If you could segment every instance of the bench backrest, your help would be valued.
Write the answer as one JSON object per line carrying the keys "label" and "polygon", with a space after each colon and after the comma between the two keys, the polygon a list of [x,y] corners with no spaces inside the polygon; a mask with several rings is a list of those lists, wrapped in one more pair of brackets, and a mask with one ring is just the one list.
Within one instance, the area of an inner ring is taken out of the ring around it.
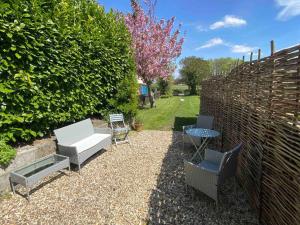
{"label": "bench backrest", "polygon": [[92,123],[90,119],[86,119],[86,120],[81,121],[70,125],[65,127],[64,127],[54,130],[54,132],[59,143],[63,145],[69,145],[81,140],[94,134],[94,129]]}
{"label": "bench backrest", "polygon": [[113,129],[117,127],[125,127],[124,117],[123,114],[111,114],[109,115],[110,125],[112,129]]}

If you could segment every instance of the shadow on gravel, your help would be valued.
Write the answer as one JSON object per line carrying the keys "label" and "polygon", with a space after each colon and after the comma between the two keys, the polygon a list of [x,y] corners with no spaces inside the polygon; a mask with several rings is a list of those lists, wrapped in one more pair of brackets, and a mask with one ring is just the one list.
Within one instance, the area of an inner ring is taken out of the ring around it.
{"label": "shadow on gravel", "polygon": [[185,159],[187,160],[191,158],[194,151],[193,149],[188,149],[182,150],[181,137],[181,132],[173,132],[172,142],[163,161],[160,173],[158,176],[156,188],[152,190],[149,201],[147,224],[151,224],[156,225],[160,224],[185,225],[189,224],[202,225],[209,225],[213,224],[220,225],[254,225],[258,224],[254,212],[251,210],[249,205],[241,188],[238,188],[238,201],[236,201],[236,197],[233,190],[233,183],[230,181],[224,185],[220,192],[220,202],[218,211],[215,206],[214,201],[205,195],[188,187],[188,191],[185,190],[184,180],[183,161]]}
{"label": "shadow on gravel", "polygon": [[[93,155],[90,157],[85,161],[81,164],[81,169],[91,162],[92,161],[97,159],[95,158],[102,157],[100,156],[109,150],[105,149],[101,149],[101,150],[97,152]],[[71,169],[77,172],[79,172],[78,170],[78,166],[74,164],[71,164]]]}
{"label": "shadow on gravel", "polygon": [[[63,176],[67,176],[70,174],[68,174],[69,172],[62,171],[58,171],[49,178],[50,177],[48,177],[43,180],[37,185],[34,188],[30,189],[29,194],[31,195],[37,191],[41,189],[45,186],[57,180]],[[19,185],[16,188],[16,193],[24,198],[28,197],[26,195],[25,188],[23,186]]]}

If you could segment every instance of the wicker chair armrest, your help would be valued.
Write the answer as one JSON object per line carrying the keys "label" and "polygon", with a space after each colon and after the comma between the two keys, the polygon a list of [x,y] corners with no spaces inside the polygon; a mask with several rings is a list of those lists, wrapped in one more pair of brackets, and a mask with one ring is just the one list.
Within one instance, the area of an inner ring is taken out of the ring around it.
{"label": "wicker chair armrest", "polygon": [[219,173],[218,172],[214,172],[210,170],[206,170],[205,168],[201,168],[201,167],[190,162],[185,161],[184,163],[184,167],[186,179],[186,182],[189,184],[200,185],[201,187],[201,183],[211,184],[212,185],[216,185],[218,182]]}

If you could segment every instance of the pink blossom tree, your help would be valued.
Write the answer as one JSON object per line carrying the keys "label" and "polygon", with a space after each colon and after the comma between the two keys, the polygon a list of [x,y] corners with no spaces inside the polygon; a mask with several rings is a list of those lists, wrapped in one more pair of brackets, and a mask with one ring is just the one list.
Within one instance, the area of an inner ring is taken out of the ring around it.
{"label": "pink blossom tree", "polygon": [[166,79],[175,69],[173,61],[180,55],[184,39],[179,37],[180,31],[180,25],[177,29],[173,29],[175,17],[168,20],[157,20],[154,15],[155,2],[148,0],[144,1],[148,7],[148,11],[146,13],[141,6],[136,0],[131,0],[131,4],[133,12],[130,14],[125,15],[125,22],[132,35],[133,43],[133,47],[135,51],[135,58],[138,76],[148,85],[150,103],[153,108],[153,99],[151,95],[150,87],[154,80],[158,78],[162,78]]}

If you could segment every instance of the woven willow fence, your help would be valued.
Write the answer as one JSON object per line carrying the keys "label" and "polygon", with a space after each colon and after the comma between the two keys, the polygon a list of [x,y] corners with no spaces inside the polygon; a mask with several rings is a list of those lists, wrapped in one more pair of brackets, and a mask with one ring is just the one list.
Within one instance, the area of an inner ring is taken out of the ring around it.
{"label": "woven willow fence", "polygon": [[201,114],[213,115],[215,119],[215,129],[222,132],[222,136],[217,144],[221,147],[227,149],[242,141],[244,147],[240,158],[238,175],[241,183],[248,194],[252,204],[257,210],[262,224],[275,225],[300,225],[300,94],[300,45],[275,52],[271,47],[271,56],[253,61],[243,63],[235,68],[226,76],[214,76],[202,82],[201,103]]}

